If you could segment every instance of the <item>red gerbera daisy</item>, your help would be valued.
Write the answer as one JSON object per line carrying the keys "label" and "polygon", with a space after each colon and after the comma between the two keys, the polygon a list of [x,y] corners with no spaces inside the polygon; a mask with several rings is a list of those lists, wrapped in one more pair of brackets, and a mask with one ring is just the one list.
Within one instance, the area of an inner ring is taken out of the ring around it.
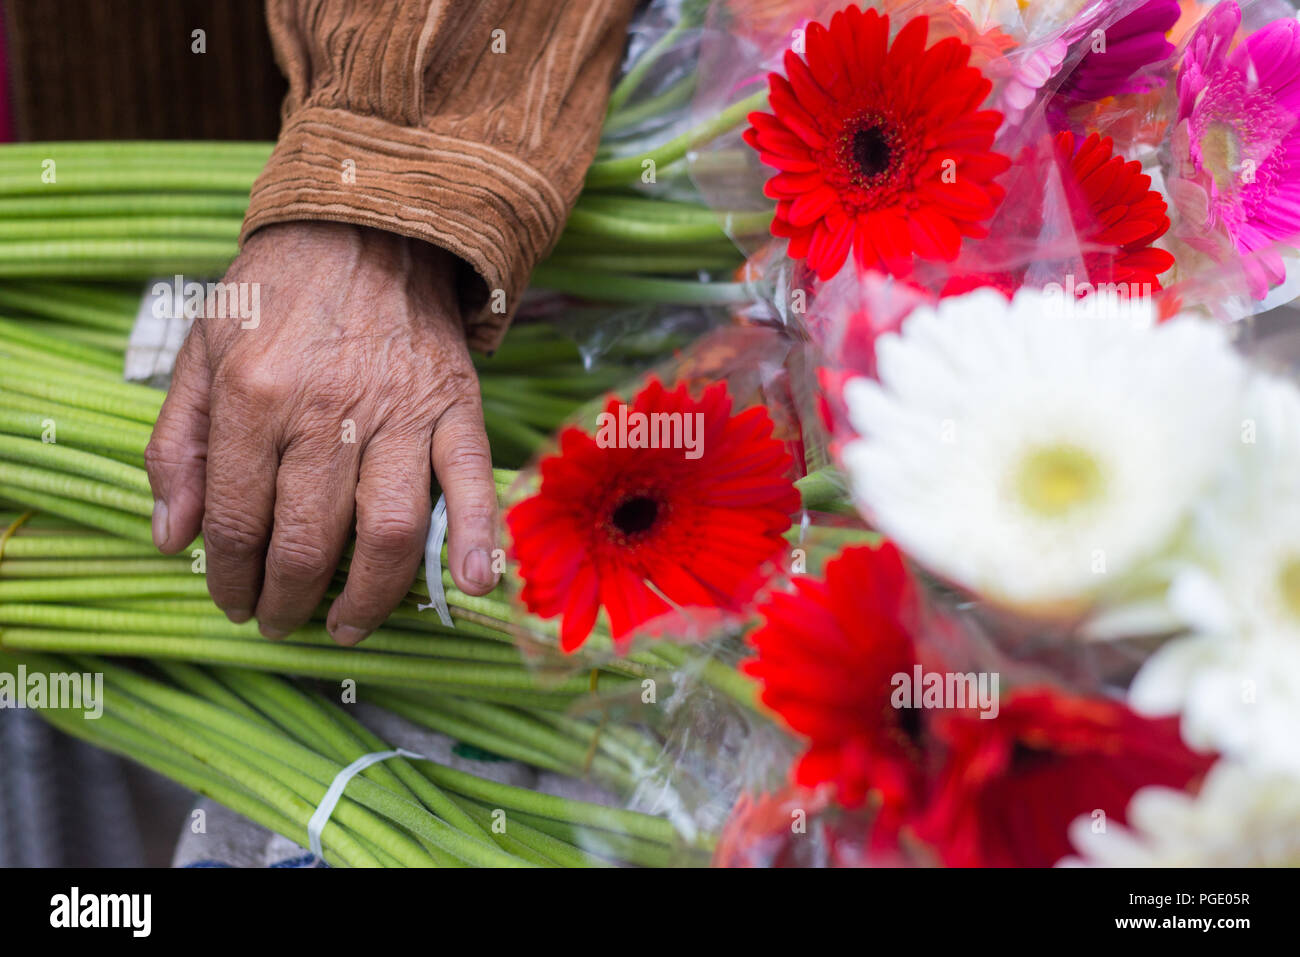
{"label": "red gerbera daisy", "polygon": [[839,803],[850,808],[861,806],[870,793],[879,800],[885,821],[914,797],[921,779],[915,709],[896,709],[891,703],[893,675],[911,672],[918,657],[913,639],[919,613],[919,593],[895,546],[889,545],[848,548],[825,566],[824,581],[796,578],[794,593],[774,593],[760,610],[766,622],[748,637],[759,656],[744,663],[741,669],[762,683],[762,702],[778,714],[809,743],[795,770],[795,781],[806,788],[833,781]]}
{"label": "red gerbera daisy", "polygon": [[932,845],[947,866],[1051,866],[1069,853],[1068,826],[1076,817],[1101,811],[1109,820],[1121,822],[1134,791],[1149,785],[1183,788],[1202,776],[1214,758],[1190,752],[1180,739],[1177,718],[1147,719],[1114,701],[1074,697],[1048,689],[1023,689],[1004,702],[997,717],[989,721],[972,712],[948,712],[936,721],[935,729],[950,751],[931,805],[914,828],[918,836]]}
{"label": "red gerbera daisy", "polygon": [[1133,286],[1149,285],[1153,292],[1163,288],[1157,277],[1174,265],[1174,257],[1168,252],[1151,245],[1171,228],[1166,202],[1159,192],[1150,189],[1151,178],[1141,172],[1141,162],[1128,162],[1114,153],[1113,139],[1094,133],[1077,145],[1074,134],[1067,131],[1058,134],[1055,141],[1058,154],[1069,173],[1069,183],[1076,188],[1074,220],[1082,241],[1094,246],[1110,247],[1110,250],[1087,252],[1084,257],[1089,279],[1093,283],[1123,283]]}
{"label": "red gerbera daisy", "polygon": [[[616,642],[639,625],[669,612],[673,604],[738,610],[760,584],[759,569],[785,547],[783,536],[800,501],[790,476],[793,463],[782,442],[774,438],[772,420],[761,405],[731,416],[732,403],[725,382],[708,387],[696,401],[683,384],[671,392],[653,379],[630,405],[611,397],[596,438],[571,427],[560,436],[560,453],[542,461],[540,491],[512,508],[506,517],[524,584],[521,595],[529,610],[546,618],[562,614],[561,645],[566,652],[578,648],[593,629],[599,608],[604,606]],[[695,444],[686,449],[662,438],[673,423],[684,438],[694,435]]]}
{"label": "red gerbera daisy", "polygon": [[990,150],[1002,118],[999,112],[979,109],[992,86],[977,68],[968,65],[972,48],[952,36],[926,48],[928,18],[911,19],[889,45],[890,17],[850,6],[831,17],[829,29],[814,21],[805,31],[806,61],[789,50],[784,57],[787,76],[769,74],[771,114],[754,112],[744,136],[766,164],[780,171],[767,182],[765,194],[778,201],[772,234],[790,239],[789,255],[803,259],[825,281],[839,271],[852,247],[858,266],[902,276],[910,271],[913,257],[951,262],[958,254],[962,237],[983,237],[987,230],[979,224],[991,216],[1005,193],[993,180],[1010,166],[1008,158]]}

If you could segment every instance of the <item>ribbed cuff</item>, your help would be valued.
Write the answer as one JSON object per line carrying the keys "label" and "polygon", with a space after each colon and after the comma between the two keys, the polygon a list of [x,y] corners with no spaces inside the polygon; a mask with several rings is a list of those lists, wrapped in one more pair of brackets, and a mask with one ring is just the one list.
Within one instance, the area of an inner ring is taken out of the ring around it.
{"label": "ribbed cuff", "polygon": [[261,226],[299,220],[339,221],[376,228],[430,242],[460,257],[474,272],[460,286],[469,346],[489,352],[498,345],[518,305],[533,266],[550,250],[565,222],[569,203],[539,171],[501,149],[335,109],[307,106],[288,120],[266,167],[254,184],[240,242]]}

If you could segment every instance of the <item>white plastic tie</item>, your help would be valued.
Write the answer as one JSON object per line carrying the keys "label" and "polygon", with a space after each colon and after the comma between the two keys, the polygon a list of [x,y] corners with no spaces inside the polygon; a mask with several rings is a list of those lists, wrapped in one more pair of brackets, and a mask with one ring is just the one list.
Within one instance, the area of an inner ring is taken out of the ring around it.
{"label": "white plastic tie", "polygon": [[448,526],[448,522],[445,496],[441,495],[432,513],[430,527],[425,548],[425,580],[431,601],[426,604],[418,604],[418,610],[423,611],[431,608],[435,609],[442,624],[447,627],[454,627],[446,601],[442,578],[441,553]]}
{"label": "white plastic tie", "polygon": [[308,833],[310,850],[317,860],[323,860],[323,850],[321,840],[321,835],[346,787],[352,777],[374,764],[399,756],[416,760],[430,760],[417,753],[400,748],[393,750],[374,752],[362,756],[340,771],[334,779],[308,823]]}

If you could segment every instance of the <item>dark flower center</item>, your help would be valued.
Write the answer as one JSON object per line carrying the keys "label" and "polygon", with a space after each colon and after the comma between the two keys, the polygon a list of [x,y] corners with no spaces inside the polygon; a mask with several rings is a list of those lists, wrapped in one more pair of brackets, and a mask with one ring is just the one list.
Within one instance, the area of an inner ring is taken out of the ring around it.
{"label": "dark flower center", "polygon": [[627,499],[615,508],[611,517],[612,524],[624,535],[631,536],[647,531],[654,525],[659,513],[659,503],[653,498],[642,495]]}
{"label": "dark flower center", "polygon": [[853,160],[864,177],[872,179],[888,171],[893,163],[893,149],[885,129],[877,124],[858,130],[853,134],[851,147]]}

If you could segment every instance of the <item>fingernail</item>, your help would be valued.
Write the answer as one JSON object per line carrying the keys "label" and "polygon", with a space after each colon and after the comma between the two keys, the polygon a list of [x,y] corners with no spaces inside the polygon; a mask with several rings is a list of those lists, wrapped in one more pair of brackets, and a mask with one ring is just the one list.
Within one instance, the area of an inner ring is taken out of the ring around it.
{"label": "fingernail", "polygon": [[288,632],[267,624],[260,624],[259,629],[260,633],[269,640],[278,640],[287,636]]}
{"label": "fingernail", "polygon": [[168,509],[165,500],[155,500],[152,516],[152,536],[155,546],[160,549],[166,544],[168,536]]}
{"label": "fingernail", "polygon": [[495,585],[496,575],[492,572],[490,556],[485,549],[479,548],[471,551],[466,558],[464,568],[465,577],[470,581],[480,586],[487,587]]}
{"label": "fingernail", "polygon": [[351,625],[343,624],[334,627],[330,633],[337,644],[345,646],[354,646],[366,638],[368,633],[364,630]]}
{"label": "fingernail", "polygon": [[237,624],[241,624],[248,621],[252,616],[251,610],[247,609],[233,609],[225,611],[229,620]]}

